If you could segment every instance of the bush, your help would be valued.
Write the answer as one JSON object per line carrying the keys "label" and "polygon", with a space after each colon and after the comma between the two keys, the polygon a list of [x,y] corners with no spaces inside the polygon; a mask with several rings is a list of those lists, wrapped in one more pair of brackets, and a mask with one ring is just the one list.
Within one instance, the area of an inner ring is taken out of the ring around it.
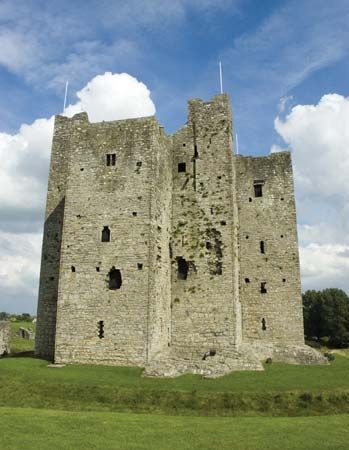
{"label": "bush", "polygon": [[324,352],[324,356],[329,360],[327,361],[334,361],[335,359],[335,355],[333,353],[327,352],[325,354]]}

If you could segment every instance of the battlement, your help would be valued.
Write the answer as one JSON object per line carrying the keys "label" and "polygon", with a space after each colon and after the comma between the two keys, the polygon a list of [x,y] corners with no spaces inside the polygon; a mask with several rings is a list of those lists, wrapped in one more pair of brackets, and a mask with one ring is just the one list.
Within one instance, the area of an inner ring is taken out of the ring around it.
{"label": "battlement", "polygon": [[286,360],[291,355],[304,355],[304,343],[295,210],[291,158],[289,153],[278,153],[258,158],[233,155],[232,117],[228,95],[222,94],[212,98],[209,103],[196,98],[188,102],[188,123],[169,137],[154,116],[106,122],[90,123],[86,113],[80,113],[71,118],[56,116],[50,170],[41,269],[36,342],[36,353],[63,363],[117,364],[147,366],[148,373],[176,374],[184,372],[221,373],[234,369],[261,368],[260,357],[273,356]]}

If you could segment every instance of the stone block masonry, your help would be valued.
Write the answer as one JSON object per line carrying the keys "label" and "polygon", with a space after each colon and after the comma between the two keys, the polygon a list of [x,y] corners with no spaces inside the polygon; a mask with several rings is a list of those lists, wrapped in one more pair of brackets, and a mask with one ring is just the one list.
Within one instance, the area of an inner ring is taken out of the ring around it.
{"label": "stone block masonry", "polygon": [[291,158],[288,152],[257,158],[243,157],[233,153],[232,118],[228,96],[222,93],[206,103],[199,99],[190,100],[188,123],[172,136],[167,136],[155,117],[96,123],[90,123],[85,112],[71,118],[56,116],[50,169],[41,270],[36,341],[36,354],[59,363],[77,363],[143,366],[149,376],[165,375],[172,376],[188,372],[216,376],[234,370],[262,370],[260,360],[269,357],[290,362],[321,363],[326,361],[304,345],[299,266]]}

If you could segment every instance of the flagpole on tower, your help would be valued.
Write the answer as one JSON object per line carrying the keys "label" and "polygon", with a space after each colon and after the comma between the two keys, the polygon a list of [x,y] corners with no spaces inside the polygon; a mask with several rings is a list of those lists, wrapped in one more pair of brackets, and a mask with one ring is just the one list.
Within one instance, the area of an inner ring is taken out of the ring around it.
{"label": "flagpole on tower", "polygon": [[63,114],[66,108],[66,102],[67,98],[68,86],[69,82],[67,81],[66,80],[65,91],[64,101],[63,110]]}
{"label": "flagpole on tower", "polygon": [[219,67],[220,83],[220,93],[223,94],[223,87],[222,72],[222,65],[220,60],[219,63]]}

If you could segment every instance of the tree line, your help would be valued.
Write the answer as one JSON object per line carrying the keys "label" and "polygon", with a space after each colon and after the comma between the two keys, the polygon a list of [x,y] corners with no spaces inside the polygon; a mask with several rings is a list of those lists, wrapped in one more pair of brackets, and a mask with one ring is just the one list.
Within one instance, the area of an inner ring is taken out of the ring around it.
{"label": "tree line", "polygon": [[35,317],[28,313],[17,314],[13,314],[7,313],[2,311],[1,313],[0,311],[0,321],[4,321],[6,320],[13,321],[17,321],[32,322],[32,321],[34,318]]}
{"label": "tree line", "polygon": [[316,341],[320,344],[335,348],[342,348],[349,347],[349,297],[343,290],[335,288],[329,288],[321,291],[309,290],[302,295],[304,314],[304,330],[307,341]]}

